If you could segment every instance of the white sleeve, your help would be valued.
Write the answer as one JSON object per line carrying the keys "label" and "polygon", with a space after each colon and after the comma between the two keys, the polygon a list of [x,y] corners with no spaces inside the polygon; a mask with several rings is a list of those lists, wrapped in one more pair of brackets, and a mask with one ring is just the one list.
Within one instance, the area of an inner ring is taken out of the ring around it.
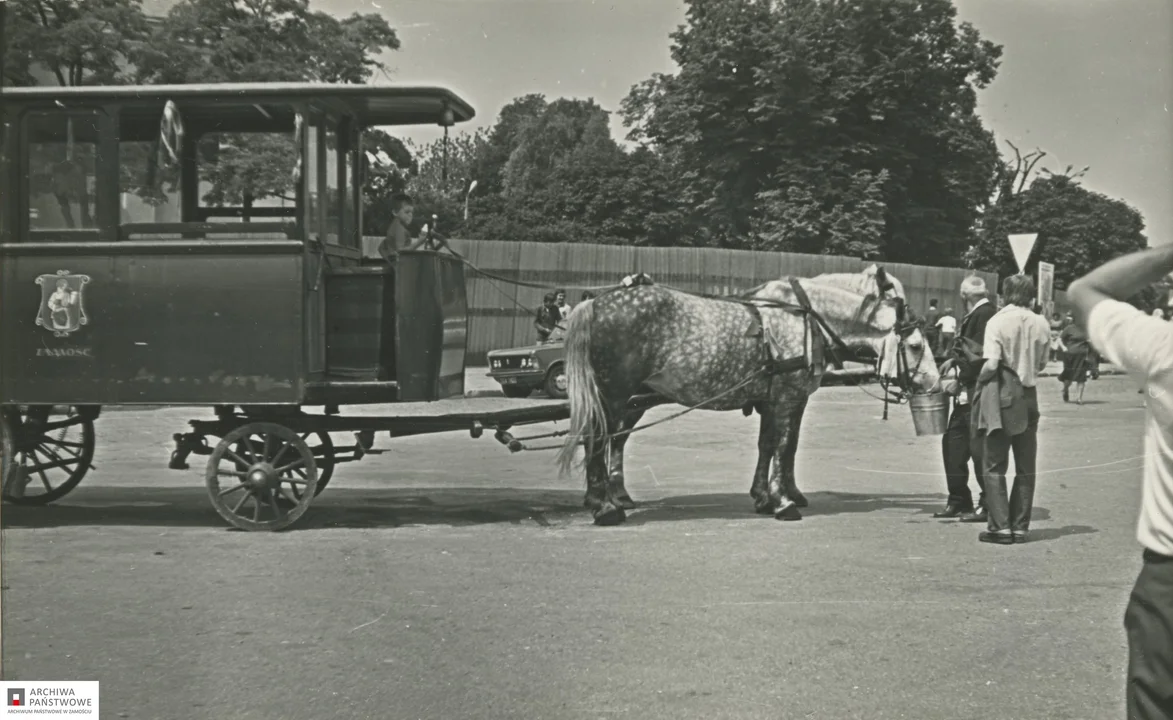
{"label": "white sleeve", "polygon": [[1003,357],[1003,346],[1000,326],[1006,315],[995,314],[987,323],[984,334],[984,339],[982,355],[985,359],[1001,360]]}
{"label": "white sleeve", "polygon": [[1152,317],[1126,303],[1114,300],[1103,300],[1094,306],[1088,318],[1087,325],[1089,339],[1093,347],[1108,361],[1122,368],[1139,381],[1147,383],[1152,377],[1173,367],[1173,323]]}

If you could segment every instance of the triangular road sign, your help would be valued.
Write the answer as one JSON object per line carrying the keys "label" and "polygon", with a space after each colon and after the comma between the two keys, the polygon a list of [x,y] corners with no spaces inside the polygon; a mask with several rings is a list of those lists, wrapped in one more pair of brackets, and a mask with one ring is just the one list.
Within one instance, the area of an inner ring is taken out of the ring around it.
{"label": "triangular road sign", "polygon": [[1037,238],[1037,233],[1030,234],[1015,234],[1009,235],[1009,242],[1017,265],[1020,273],[1024,273],[1026,264]]}

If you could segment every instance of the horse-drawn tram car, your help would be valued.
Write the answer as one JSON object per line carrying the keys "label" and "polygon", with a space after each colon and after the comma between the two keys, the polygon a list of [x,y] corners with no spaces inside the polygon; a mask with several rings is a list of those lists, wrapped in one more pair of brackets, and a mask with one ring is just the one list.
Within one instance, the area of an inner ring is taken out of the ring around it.
{"label": "horse-drawn tram car", "polygon": [[[183,470],[191,453],[208,456],[205,485],[220,516],[243,530],[277,530],[294,524],[329,480],[336,464],[361,458],[376,430],[395,436],[466,429],[478,437],[485,428],[516,449],[509,427],[569,417],[566,403],[424,417],[346,417],[344,405],[439,400],[463,395],[467,323],[463,260],[448,252],[404,251],[393,264],[364,262],[361,251],[362,131],[365,127],[467,122],[475,111],[445,88],[303,84],[221,84],[131,87],[10,88],[2,90],[3,154],[0,223],[0,402],[3,422],[0,478],[6,503],[45,504],[67,495],[92,467],[96,420],[103,405],[202,406],[214,409],[214,419],[191,420],[192,431],[178,434],[169,467]],[[355,433],[353,448],[335,448],[329,433]]]}

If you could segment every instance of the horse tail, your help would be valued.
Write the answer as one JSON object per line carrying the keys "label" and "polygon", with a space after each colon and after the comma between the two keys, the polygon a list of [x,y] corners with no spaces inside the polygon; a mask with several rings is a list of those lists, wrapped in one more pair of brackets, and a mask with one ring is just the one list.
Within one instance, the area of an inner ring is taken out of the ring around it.
{"label": "horse tail", "polygon": [[566,439],[558,453],[557,460],[562,474],[567,474],[573,469],[576,450],[581,441],[589,457],[595,441],[605,436],[607,429],[605,406],[594,369],[591,365],[591,328],[594,315],[594,299],[580,304],[572,311],[566,332],[565,351],[569,402],[571,415]]}

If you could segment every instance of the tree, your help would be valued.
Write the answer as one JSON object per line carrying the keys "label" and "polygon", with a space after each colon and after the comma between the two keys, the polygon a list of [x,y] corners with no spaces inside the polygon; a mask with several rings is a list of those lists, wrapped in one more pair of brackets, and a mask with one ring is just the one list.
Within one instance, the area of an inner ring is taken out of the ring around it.
{"label": "tree", "polygon": [[[808,251],[837,252],[849,247],[891,260],[943,263],[955,261],[969,241],[978,206],[991,195],[1000,165],[994,141],[976,114],[976,91],[994,80],[1001,50],[966,23],[956,24],[956,11],[949,0],[855,2],[851,0],[688,0],[688,23],[672,34],[672,54],[680,72],[655,76],[633,88],[621,108],[632,139],[648,145],[676,167],[684,200],[697,210],[696,222],[713,226],[715,243],[731,246],[802,247]],[[858,241],[849,239],[857,222],[861,226]]]}
{"label": "tree", "polygon": [[644,148],[628,155],[610,135],[609,114],[592,100],[562,98],[548,103],[541,96],[530,95],[510,103],[480,149],[473,169],[479,184],[486,177],[490,192],[484,192],[478,183],[479,202],[475,204],[476,216],[465,230],[483,237],[550,242],[588,242],[667,245],[691,241],[671,173],[660,158]]}
{"label": "tree", "polygon": [[529,94],[515,99],[503,107],[486,139],[485,146],[479,150],[470,173],[478,182],[478,194],[482,197],[502,194],[504,188],[505,168],[512,154],[520,142],[520,136],[527,124],[536,119],[545,109],[547,104],[544,96],[537,94]]}
{"label": "tree", "polygon": [[[310,11],[308,0],[180,0],[132,55],[136,66],[136,79],[141,83],[250,82],[303,81],[333,83],[357,83],[366,81],[376,71],[386,71],[385,65],[376,59],[385,50],[399,50],[400,42],[396,33],[379,14],[355,14],[340,20],[324,12]],[[243,133],[212,136],[202,148],[206,179],[213,184],[204,201],[213,203],[236,202],[246,206],[265,197],[291,197],[296,148],[292,138]],[[376,146],[387,143],[386,138],[367,134]]]}
{"label": "tree", "polygon": [[1009,246],[1008,235],[1020,233],[1039,233],[1035,246],[1025,270],[1032,274],[1040,259],[1055,264],[1055,288],[1062,290],[1073,280],[1115,257],[1145,248],[1144,221],[1140,213],[1126,203],[1086,189],[1077,182],[1082,172],[1072,175],[1070,166],[1062,175],[1045,171],[1023,191],[1001,196],[998,203],[986,212],[977,243],[967,257],[970,266],[1004,276],[1018,272]]}
{"label": "tree", "polygon": [[386,66],[376,59],[384,50],[399,50],[399,37],[380,14],[355,14],[340,20],[324,12],[310,11],[308,0],[183,0],[174,5],[135,57],[139,82],[168,84],[174,83],[311,81],[329,83],[358,83],[366,81],[375,71],[386,71]]}
{"label": "tree", "polygon": [[515,135],[515,145],[503,170],[503,191],[507,196],[524,202],[527,197],[548,186],[549,179],[556,170],[567,163],[580,162],[585,158],[600,159],[614,156],[622,152],[618,145],[610,135],[608,113],[591,100],[575,100],[562,98],[547,105],[540,113],[521,124]]}
{"label": "tree", "polygon": [[128,81],[127,60],[148,32],[148,25],[139,0],[11,0],[5,42],[4,83],[24,86],[37,84],[35,71],[39,68],[49,72],[60,86],[121,84]]}

